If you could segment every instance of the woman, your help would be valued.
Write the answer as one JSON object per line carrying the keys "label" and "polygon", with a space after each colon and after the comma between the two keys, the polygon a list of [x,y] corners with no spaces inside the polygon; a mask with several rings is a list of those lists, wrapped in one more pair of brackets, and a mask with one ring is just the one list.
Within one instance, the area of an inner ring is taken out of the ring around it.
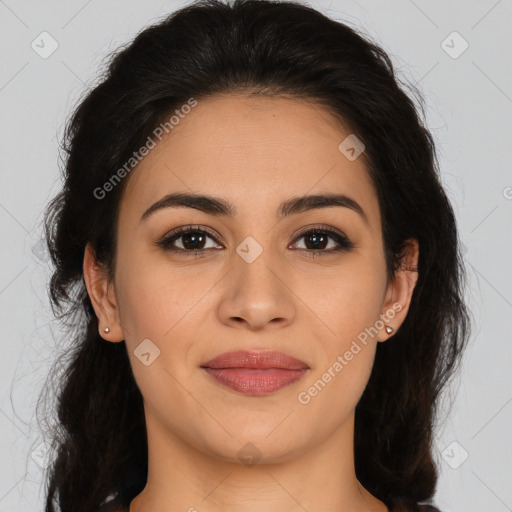
{"label": "woman", "polygon": [[434,144],[412,101],[399,86],[391,62],[383,50],[355,30],[299,3],[262,0],[203,1],[187,6],[138,34],[132,43],[113,57],[105,77],[77,107],[65,133],[65,187],[47,208],[46,233],[55,269],[49,288],[53,304],[73,329],[73,352],[61,380],[58,407],[59,427],[51,438],[56,455],[48,477],[46,512],[108,511],[153,512],[181,510],[369,512],[438,510],[429,504],[436,490],[437,472],[431,449],[439,395],[458,365],[469,334],[468,313],[462,299],[464,274],[453,210],[440,183]]}

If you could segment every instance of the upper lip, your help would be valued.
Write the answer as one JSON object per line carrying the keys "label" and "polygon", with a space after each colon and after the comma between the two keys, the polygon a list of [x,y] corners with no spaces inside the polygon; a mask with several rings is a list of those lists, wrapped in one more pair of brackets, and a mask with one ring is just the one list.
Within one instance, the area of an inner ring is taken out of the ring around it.
{"label": "upper lip", "polygon": [[300,360],[284,353],[275,351],[235,351],[221,354],[202,364],[201,367],[205,367],[217,369],[222,368],[274,369],[278,369],[297,370],[310,368],[307,364]]}

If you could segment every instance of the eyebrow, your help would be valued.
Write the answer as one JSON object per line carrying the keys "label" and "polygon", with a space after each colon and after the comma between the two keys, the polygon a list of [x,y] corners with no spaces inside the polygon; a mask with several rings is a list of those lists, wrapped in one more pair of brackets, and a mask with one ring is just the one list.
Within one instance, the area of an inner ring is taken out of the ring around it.
{"label": "eyebrow", "polygon": [[[224,216],[230,218],[236,217],[236,207],[230,202],[224,199],[201,194],[183,193],[172,193],[165,196],[152,205],[145,211],[141,217],[141,221],[145,220],[152,214],[157,211],[165,208],[178,207],[184,207],[193,208],[214,216]],[[310,210],[331,207],[344,207],[352,210],[359,214],[369,227],[369,221],[365,212],[358,202],[346,195],[342,194],[318,194],[316,195],[309,195],[291,198],[281,203],[277,212],[277,220],[281,220],[288,216]]]}

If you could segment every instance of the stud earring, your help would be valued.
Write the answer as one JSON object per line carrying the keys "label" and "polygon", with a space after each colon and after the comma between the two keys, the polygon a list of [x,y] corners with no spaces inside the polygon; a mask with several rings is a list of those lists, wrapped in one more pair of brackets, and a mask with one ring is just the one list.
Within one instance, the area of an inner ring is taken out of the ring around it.
{"label": "stud earring", "polygon": [[110,331],[109,327],[105,327],[107,328],[104,328],[104,332],[106,333],[110,332]]}
{"label": "stud earring", "polygon": [[391,334],[393,332],[393,328],[389,326],[386,326],[385,329],[387,333],[387,334]]}

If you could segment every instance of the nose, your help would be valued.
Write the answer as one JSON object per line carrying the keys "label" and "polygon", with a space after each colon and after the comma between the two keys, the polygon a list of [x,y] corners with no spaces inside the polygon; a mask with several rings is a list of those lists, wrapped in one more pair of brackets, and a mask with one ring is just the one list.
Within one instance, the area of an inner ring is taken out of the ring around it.
{"label": "nose", "polygon": [[255,261],[248,263],[240,257],[234,264],[234,267],[225,279],[223,294],[219,306],[218,313],[221,321],[231,327],[248,329],[252,331],[258,331],[268,327],[275,328],[282,328],[291,323],[296,315],[296,297],[286,282],[286,276],[283,268],[266,256],[264,251]]}

